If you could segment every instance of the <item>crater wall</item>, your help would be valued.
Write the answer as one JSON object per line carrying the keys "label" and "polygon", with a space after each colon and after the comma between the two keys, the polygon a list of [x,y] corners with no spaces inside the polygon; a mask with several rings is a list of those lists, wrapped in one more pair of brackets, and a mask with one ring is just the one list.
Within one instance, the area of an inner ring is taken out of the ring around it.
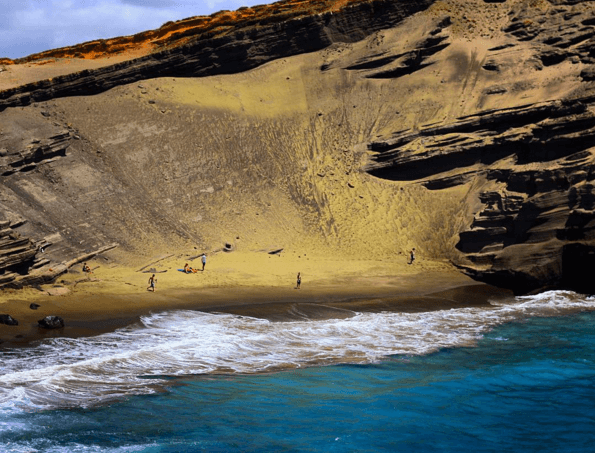
{"label": "crater wall", "polygon": [[595,80],[593,76],[595,23],[594,2],[509,0],[501,2],[449,0],[437,2],[348,1],[345,7],[307,16],[292,15],[262,24],[244,22],[220,35],[184,40],[184,44],[123,62],[0,91],[0,208],[6,248],[23,258],[0,268],[3,284],[16,286],[55,277],[65,263],[99,252],[107,259],[134,265],[150,256],[190,250],[215,250],[229,243],[236,249],[263,251],[282,248],[305,254],[331,254],[349,259],[401,259],[414,246],[420,257],[450,262],[473,278],[524,293],[554,287],[593,292],[587,273],[593,260],[593,155]]}

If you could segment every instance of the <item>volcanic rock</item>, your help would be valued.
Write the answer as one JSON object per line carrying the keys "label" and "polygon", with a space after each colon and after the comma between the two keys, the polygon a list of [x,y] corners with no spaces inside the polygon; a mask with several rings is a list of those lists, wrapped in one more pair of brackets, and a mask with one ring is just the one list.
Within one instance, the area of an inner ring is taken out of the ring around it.
{"label": "volcanic rock", "polygon": [[56,329],[64,327],[64,321],[61,317],[57,316],[46,316],[46,317],[38,321],[39,328],[40,327],[46,329]]}
{"label": "volcanic rock", "polygon": [[17,320],[11,317],[10,315],[6,314],[0,314],[0,324],[3,324],[11,326],[16,326],[19,324]]}

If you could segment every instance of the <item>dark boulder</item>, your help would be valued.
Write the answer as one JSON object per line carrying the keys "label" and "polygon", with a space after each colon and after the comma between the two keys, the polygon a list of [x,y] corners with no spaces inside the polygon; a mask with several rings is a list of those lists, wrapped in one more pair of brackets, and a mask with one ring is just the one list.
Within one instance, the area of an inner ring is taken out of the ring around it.
{"label": "dark boulder", "polygon": [[3,324],[11,326],[16,326],[18,325],[18,321],[7,314],[1,314],[0,317],[0,324]]}
{"label": "dark boulder", "polygon": [[38,321],[38,322],[39,327],[46,329],[56,329],[64,327],[64,321],[61,317],[55,316],[47,316],[41,320]]}
{"label": "dark boulder", "polygon": [[35,310],[40,307],[40,305],[35,303],[31,303],[30,305],[30,309]]}

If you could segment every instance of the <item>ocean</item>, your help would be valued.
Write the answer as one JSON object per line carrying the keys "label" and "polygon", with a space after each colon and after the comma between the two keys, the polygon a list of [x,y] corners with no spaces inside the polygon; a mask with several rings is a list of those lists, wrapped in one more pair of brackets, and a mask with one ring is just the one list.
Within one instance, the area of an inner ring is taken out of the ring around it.
{"label": "ocean", "polygon": [[235,315],[172,310],[143,317],[139,324],[91,338],[51,339],[23,348],[0,350],[0,452],[338,452],[594,452],[595,446],[595,298],[564,291],[552,291],[541,294],[491,302],[489,307],[444,310],[426,313],[355,313],[349,318],[306,321],[276,322]]}

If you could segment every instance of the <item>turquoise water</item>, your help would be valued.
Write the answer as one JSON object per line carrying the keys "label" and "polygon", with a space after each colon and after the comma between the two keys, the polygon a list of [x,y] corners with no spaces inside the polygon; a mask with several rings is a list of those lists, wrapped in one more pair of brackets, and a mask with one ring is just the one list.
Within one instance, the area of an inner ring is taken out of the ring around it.
{"label": "turquoise water", "polygon": [[[63,384],[65,372],[72,381],[74,358],[55,369],[44,364],[44,378],[30,378],[32,367],[7,360],[8,371],[0,381],[5,397],[0,400],[0,451],[101,452],[285,451],[358,452],[392,451],[399,452],[583,452],[595,450],[595,312],[589,311],[594,301],[567,293],[550,293],[547,297],[517,299],[514,303],[488,311],[447,312],[434,314],[441,322],[456,315],[447,332],[427,328],[432,318],[392,318],[393,314],[377,314],[383,318],[362,318],[360,323],[376,322],[375,329],[392,319],[392,326],[426,331],[425,336],[450,337],[454,346],[428,350],[418,338],[413,341],[420,352],[370,359],[373,342],[407,341],[381,331],[362,346],[357,354],[348,355],[337,346],[346,334],[335,321],[326,321],[295,339],[294,323],[262,324],[241,341],[253,352],[259,341],[280,340],[287,329],[301,352],[283,357],[266,345],[269,355],[235,352],[246,363],[276,360],[276,366],[287,369],[264,374],[261,362],[252,374],[241,373],[215,374],[211,372],[173,377],[148,373],[137,378],[156,393],[141,395],[141,388],[121,377],[104,376],[98,389],[92,365],[85,361],[83,374],[77,367],[77,383],[86,375],[89,381],[79,387],[75,383]],[[320,351],[333,348],[336,365],[316,366],[309,363],[314,347],[303,339],[314,335]],[[54,403],[34,393],[40,382],[47,386],[60,382],[61,393],[54,389]],[[176,354],[176,367],[197,367],[188,357],[188,343],[183,343],[184,354]],[[119,360],[131,367],[123,335],[117,347]],[[220,371],[224,367],[211,356],[209,365]],[[218,330],[219,347],[226,351],[226,340]],[[90,345],[68,344],[88,354]],[[130,331],[137,336],[149,329],[146,325]],[[237,319],[242,331],[255,327],[241,324],[252,320]],[[50,354],[53,346],[41,345],[44,354]],[[479,328],[472,322],[478,318],[487,327]],[[168,349],[181,348],[179,342],[170,344]],[[150,355],[142,355],[144,362],[155,359]],[[472,342],[466,328],[476,333]],[[15,354],[21,354],[41,354],[34,350]],[[208,322],[219,322],[219,318],[208,318]],[[229,360],[222,353],[217,360]],[[135,354],[134,366],[141,366]],[[358,327],[355,320],[348,328]],[[160,368],[151,362],[148,368]]]}

